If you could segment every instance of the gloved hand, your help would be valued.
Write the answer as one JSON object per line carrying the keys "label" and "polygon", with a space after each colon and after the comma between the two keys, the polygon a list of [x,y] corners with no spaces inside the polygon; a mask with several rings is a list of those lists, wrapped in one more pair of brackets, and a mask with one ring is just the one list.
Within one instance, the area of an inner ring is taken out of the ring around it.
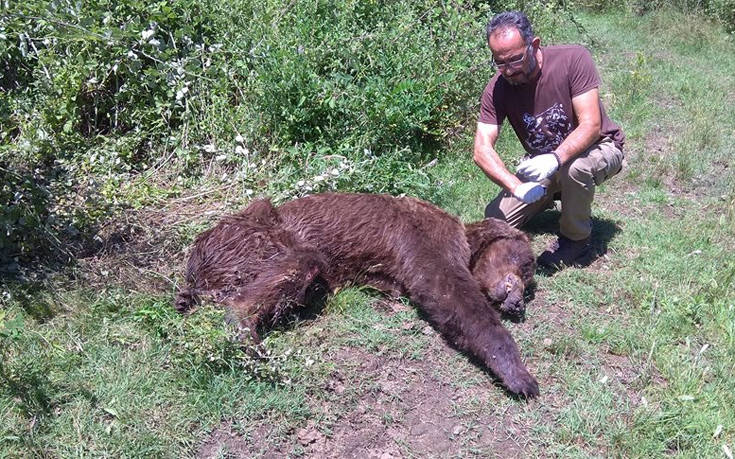
{"label": "gloved hand", "polygon": [[561,165],[557,155],[554,153],[548,153],[539,155],[521,162],[516,171],[519,176],[531,181],[541,181],[551,176],[558,170]]}
{"label": "gloved hand", "polygon": [[545,195],[546,189],[540,184],[536,182],[523,182],[516,186],[512,192],[515,197],[527,204],[530,204],[539,200]]}

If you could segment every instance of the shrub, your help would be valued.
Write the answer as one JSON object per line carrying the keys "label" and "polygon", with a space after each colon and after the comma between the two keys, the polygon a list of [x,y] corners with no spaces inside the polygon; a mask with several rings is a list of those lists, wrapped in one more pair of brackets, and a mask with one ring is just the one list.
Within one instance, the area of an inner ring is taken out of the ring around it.
{"label": "shrub", "polygon": [[93,0],[86,2],[30,0],[1,4],[0,23],[0,175],[2,179],[0,225],[4,231],[0,246],[12,258],[26,259],[40,247],[50,254],[78,251],[65,249],[73,238],[93,235],[97,225],[118,209],[140,199],[139,190],[123,186],[139,173],[196,176],[215,170],[243,180],[246,190],[275,190],[285,197],[301,180],[302,169],[317,177],[310,165],[329,164],[321,155],[341,155],[354,171],[330,182],[330,188],[422,193],[427,181],[421,165],[435,157],[439,147],[474,116],[480,91],[491,73],[483,29],[492,9],[527,6],[541,31],[553,31],[561,4],[553,2],[496,2],[488,4],[443,0],[403,2],[336,0],[311,2],[186,0],[163,2]]}

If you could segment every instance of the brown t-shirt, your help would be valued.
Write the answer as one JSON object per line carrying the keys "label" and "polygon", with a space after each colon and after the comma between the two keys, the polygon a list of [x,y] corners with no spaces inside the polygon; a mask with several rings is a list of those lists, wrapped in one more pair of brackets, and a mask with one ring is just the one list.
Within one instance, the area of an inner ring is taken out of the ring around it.
{"label": "brown t-shirt", "polygon": [[[498,73],[492,78],[482,94],[479,122],[501,126],[506,117],[527,152],[532,156],[553,151],[578,124],[573,111],[572,98],[600,86],[600,78],[589,51],[584,47],[576,45],[542,47],[543,61],[541,73],[536,81],[516,86],[510,84]],[[609,137],[622,150],[625,136],[619,126],[609,119],[603,106],[600,102],[602,120],[601,137]]]}

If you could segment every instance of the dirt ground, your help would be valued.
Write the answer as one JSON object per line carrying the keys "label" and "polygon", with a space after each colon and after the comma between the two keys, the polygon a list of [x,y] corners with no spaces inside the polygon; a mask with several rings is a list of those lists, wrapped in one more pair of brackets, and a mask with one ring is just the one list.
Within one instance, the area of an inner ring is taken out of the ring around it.
{"label": "dirt ground", "polygon": [[[424,360],[394,359],[369,353],[355,348],[344,350],[335,360],[335,368],[358,366],[354,370],[366,376],[360,383],[365,390],[356,390],[356,398],[347,397],[346,406],[337,407],[323,406],[315,409],[326,411],[333,407],[347,413],[335,422],[329,433],[325,433],[312,419],[305,426],[287,433],[284,440],[272,444],[269,439],[271,433],[266,426],[258,427],[252,435],[244,436],[235,432],[228,422],[213,431],[211,435],[198,449],[197,458],[232,457],[255,457],[278,458],[286,456],[357,458],[443,457],[458,455],[471,455],[517,457],[523,452],[522,440],[528,427],[505,423],[502,416],[479,413],[464,413],[457,407],[487,397],[487,392],[502,391],[489,380],[486,387],[457,388],[435,373],[436,365],[443,365],[453,351],[432,329],[432,342]],[[336,370],[331,376],[326,388],[337,394],[346,392],[350,383],[341,370]]]}

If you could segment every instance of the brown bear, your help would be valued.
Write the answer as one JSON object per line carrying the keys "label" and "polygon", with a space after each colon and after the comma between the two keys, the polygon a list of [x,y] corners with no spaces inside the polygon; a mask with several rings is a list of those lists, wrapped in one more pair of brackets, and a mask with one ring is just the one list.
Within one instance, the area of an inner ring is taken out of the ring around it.
{"label": "brown bear", "polygon": [[180,291],[176,303],[177,310],[184,312],[202,295],[211,296],[214,301],[227,305],[257,341],[259,325],[273,324],[287,309],[307,303],[316,284],[332,289],[347,284],[366,284],[392,295],[405,295],[424,310],[437,329],[452,343],[480,359],[511,392],[530,397],[539,395],[538,384],[522,363],[516,344],[501,322],[499,313],[491,305],[498,304],[501,311],[522,313],[524,288],[532,281],[536,263],[527,236],[499,220],[487,219],[465,226],[457,219],[432,204],[413,198],[371,194],[324,193],[293,200],[275,209],[268,200],[256,200],[240,213],[224,218],[218,225],[196,237],[185,276],[188,287]]}

